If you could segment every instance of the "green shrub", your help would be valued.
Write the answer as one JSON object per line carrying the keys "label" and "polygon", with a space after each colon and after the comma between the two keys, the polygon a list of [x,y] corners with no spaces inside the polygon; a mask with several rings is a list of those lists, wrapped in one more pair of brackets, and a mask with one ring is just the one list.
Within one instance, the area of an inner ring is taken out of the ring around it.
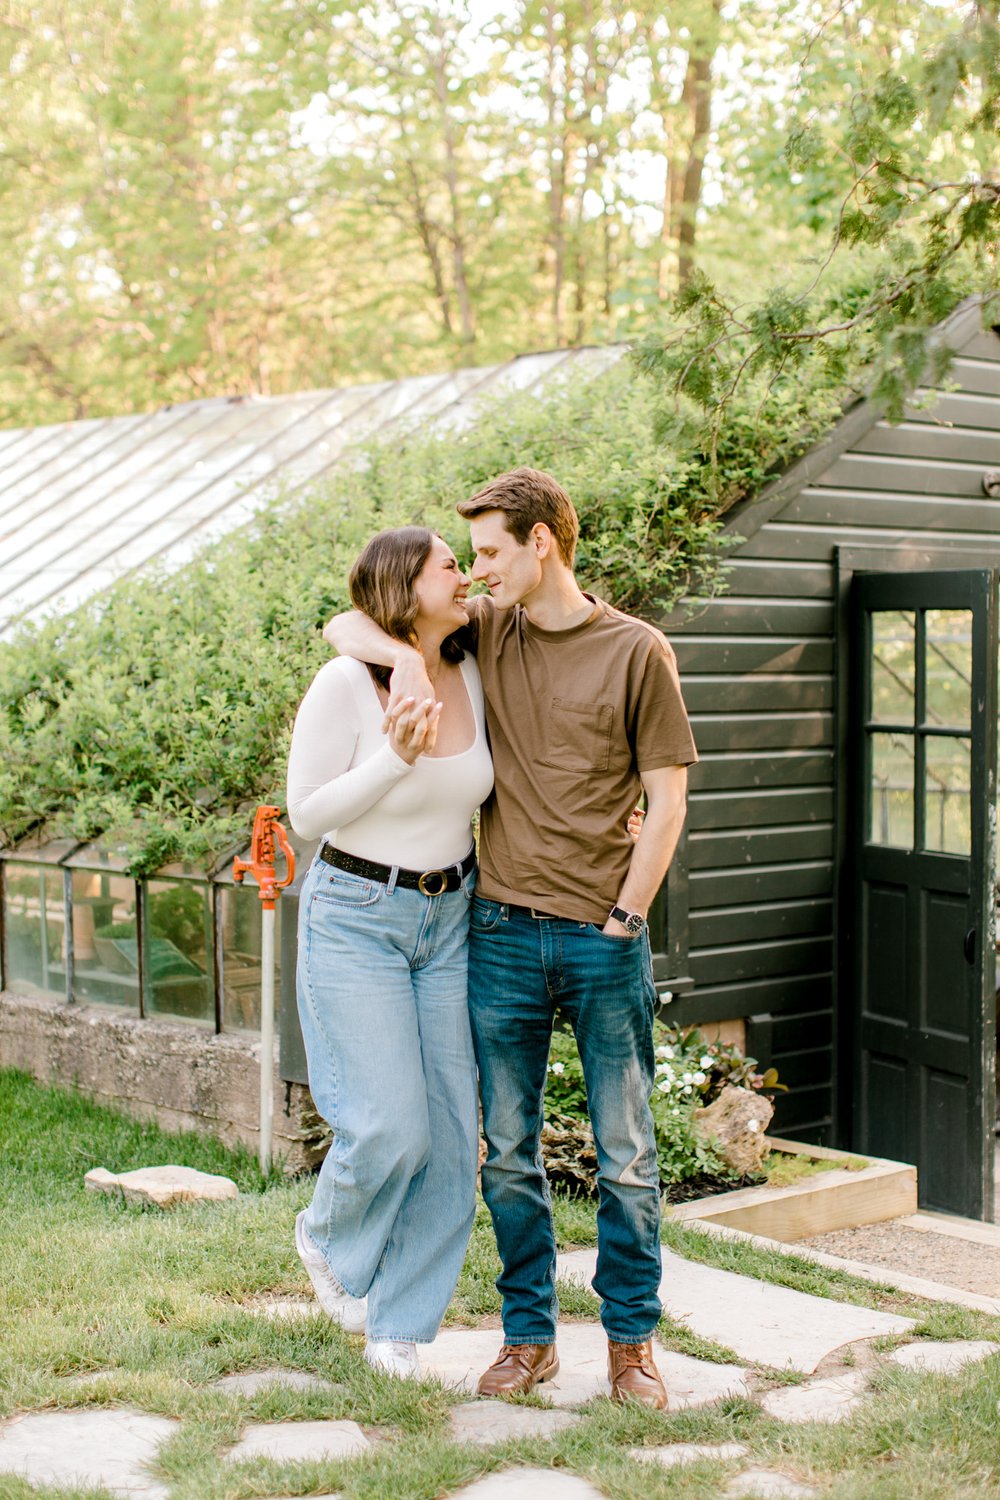
{"label": "green shrub", "polygon": [[[750,1089],[779,1089],[776,1070],[758,1073],[756,1060],[742,1055],[735,1047],[719,1042],[707,1043],[697,1027],[684,1030],[656,1021],[653,1033],[656,1056],[656,1080],[650,1101],[655,1130],[660,1179],[665,1186],[707,1177],[723,1184],[734,1179],[734,1173],[694,1126],[695,1110],[712,1102],[727,1084]],[[548,1119],[587,1121],[585,1077],[575,1040],[570,1031],[558,1028],[554,1031],[549,1058],[544,1107]]]}
{"label": "green shrub", "polygon": [[110,837],[127,852],[134,872],[149,872],[175,856],[201,863],[222,854],[247,834],[256,802],[282,799],[291,722],[304,690],[329,653],[318,632],[328,616],[348,606],[346,582],[350,564],[368,535],[383,527],[419,521],[440,531],[468,561],[468,527],[455,515],[454,504],[503,470],[527,462],[558,474],[581,514],[580,574],[585,583],[613,603],[628,606],[645,597],[659,607],[676,599],[691,576],[711,590],[720,555],[714,523],[700,502],[678,504],[675,492],[688,476],[686,463],[654,436],[656,390],[623,361],[598,378],[575,377],[541,396],[530,392],[486,406],[478,423],[462,433],[419,433],[378,444],[301,495],[280,497],[247,528],[226,538],[177,573],[147,571],[70,615],[24,630],[0,649],[0,840],[11,845],[33,829],[50,836]]}

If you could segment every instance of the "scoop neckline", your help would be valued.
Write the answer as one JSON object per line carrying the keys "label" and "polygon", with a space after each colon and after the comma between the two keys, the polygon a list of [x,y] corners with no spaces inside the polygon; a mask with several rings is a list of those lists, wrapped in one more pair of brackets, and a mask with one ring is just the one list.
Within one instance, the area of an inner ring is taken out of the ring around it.
{"label": "scoop neckline", "polygon": [[[414,767],[419,763],[452,762],[469,754],[477,748],[481,734],[481,728],[466,673],[467,656],[457,663],[469,705],[472,711],[475,732],[473,740],[466,749],[448,756],[420,755],[414,763]],[[360,662],[380,713],[384,715],[385,710],[378,693],[378,688],[365,663]]]}

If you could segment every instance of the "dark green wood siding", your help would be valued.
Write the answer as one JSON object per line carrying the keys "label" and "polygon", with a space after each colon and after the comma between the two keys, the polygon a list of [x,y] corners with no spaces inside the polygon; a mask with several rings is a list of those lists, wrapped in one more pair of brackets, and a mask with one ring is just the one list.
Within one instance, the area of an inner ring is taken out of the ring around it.
{"label": "dark green wood siding", "polygon": [[926,405],[920,392],[902,424],[894,427],[857,409],[828,440],[779,484],[777,501],[766,494],[735,517],[731,530],[744,539],[731,555],[726,595],[714,601],[689,601],[661,623],[675,646],[701,759],[691,773],[688,847],[691,992],[674,999],[663,1014],[681,1023],[747,1018],[749,1051],[777,1067],[790,1092],[777,1098],[776,1129],[821,1142],[835,1138],[834,1055],[836,1036],[833,934],[837,744],[835,739],[836,555],[838,547],[914,550],[914,565],[925,568],[928,549],[946,566],[948,553],[1000,561],[1000,501],[983,493],[983,470],[1000,468],[1000,336],[977,329],[975,309],[955,320],[957,357],[948,380],[961,386]]}

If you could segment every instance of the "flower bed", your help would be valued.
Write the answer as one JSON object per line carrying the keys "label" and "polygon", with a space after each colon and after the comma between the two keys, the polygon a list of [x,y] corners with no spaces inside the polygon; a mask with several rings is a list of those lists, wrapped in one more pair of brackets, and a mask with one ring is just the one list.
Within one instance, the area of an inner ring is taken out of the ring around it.
{"label": "flower bed", "polygon": [[[775,1069],[758,1072],[756,1059],[745,1057],[734,1047],[717,1041],[710,1044],[696,1027],[685,1031],[655,1023],[656,1081],[650,1102],[654,1121],[661,1187],[666,1202],[677,1203],[765,1181],[764,1175],[746,1177],[734,1172],[714,1147],[695,1129],[695,1111],[714,1102],[726,1085],[768,1093],[780,1087]],[[549,1179],[565,1188],[590,1195],[596,1192],[597,1158],[587,1112],[585,1080],[575,1041],[570,1031],[555,1030],[550,1053],[545,1100],[546,1123],[543,1132],[543,1153]]]}

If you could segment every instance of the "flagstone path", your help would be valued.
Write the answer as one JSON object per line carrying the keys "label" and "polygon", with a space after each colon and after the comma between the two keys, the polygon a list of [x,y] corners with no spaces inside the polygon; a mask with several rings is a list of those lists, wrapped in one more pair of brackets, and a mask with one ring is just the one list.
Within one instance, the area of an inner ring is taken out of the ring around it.
{"label": "flagstone path", "polygon": [[[872,1368],[888,1363],[945,1375],[1000,1352],[1000,1345],[984,1341],[910,1342],[887,1355],[877,1356],[867,1342],[885,1334],[906,1335],[915,1327],[911,1320],[807,1295],[688,1261],[664,1250],[663,1296],[669,1316],[697,1334],[729,1349],[746,1364],[699,1359],[661,1348],[656,1355],[675,1409],[708,1405],[729,1395],[757,1401],[771,1416],[786,1423],[847,1420],[866,1400]],[[168,1489],[153,1471],[158,1450],[183,1424],[136,1410],[87,1408],[24,1414],[0,1423],[0,1474],[20,1475],[36,1485],[101,1486],[116,1495],[143,1500],[168,1500]],[[578,1407],[608,1392],[605,1337],[599,1323],[564,1321],[559,1328],[560,1373],[540,1389],[546,1408],[471,1400],[460,1402],[449,1415],[454,1442],[481,1448],[524,1437],[545,1441],[583,1421]],[[249,1423],[223,1457],[227,1466],[260,1457],[283,1462],[363,1459],[395,1434],[343,1420]],[[718,1494],[809,1498],[820,1492],[794,1474],[749,1467],[731,1472],[750,1455],[745,1445],[676,1443],[628,1451],[637,1465],[670,1467],[710,1459],[727,1466]],[[451,1500],[602,1500],[593,1482],[565,1471],[520,1465],[494,1472],[452,1493]],[[473,1395],[478,1374],[495,1358],[502,1337],[497,1329],[447,1329],[421,1353],[425,1370],[458,1391]],[[302,1371],[269,1369],[223,1375],[208,1387],[240,1399],[280,1386],[319,1393],[345,1390]],[[315,1317],[313,1301],[263,1298],[253,1310],[267,1317]],[[589,1284],[595,1253],[583,1250],[560,1258],[559,1277]],[[792,1370],[813,1378],[777,1386],[768,1371]],[[853,1368],[835,1352],[852,1344]],[[79,1391],[79,1381],[71,1376],[66,1385]],[[95,1376],[95,1398],[102,1382]]]}

